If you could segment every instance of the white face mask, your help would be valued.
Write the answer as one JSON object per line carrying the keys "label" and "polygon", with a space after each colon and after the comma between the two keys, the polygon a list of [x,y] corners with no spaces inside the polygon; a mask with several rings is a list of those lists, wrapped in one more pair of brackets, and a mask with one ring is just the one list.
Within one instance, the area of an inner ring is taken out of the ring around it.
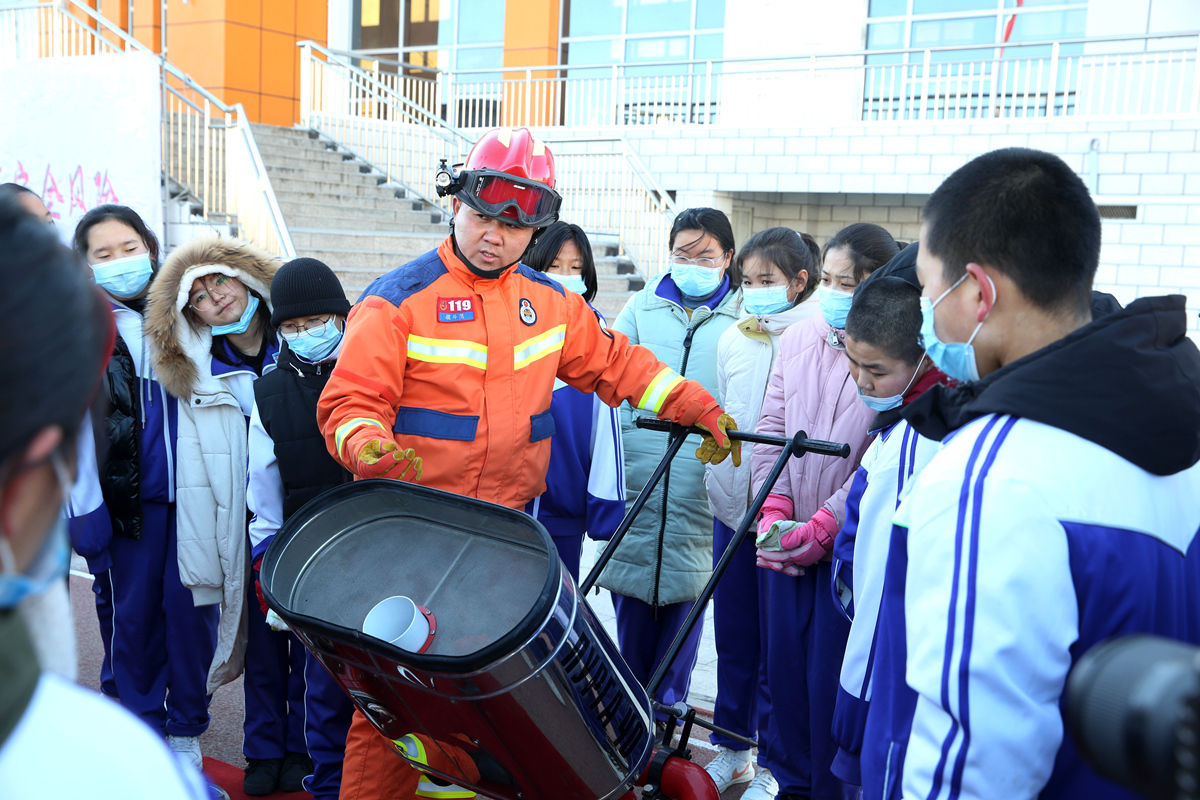
{"label": "white face mask", "polygon": [[562,285],[566,290],[582,295],[587,291],[586,284],[582,275],[577,273],[567,274],[562,274],[545,272],[544,275]]}

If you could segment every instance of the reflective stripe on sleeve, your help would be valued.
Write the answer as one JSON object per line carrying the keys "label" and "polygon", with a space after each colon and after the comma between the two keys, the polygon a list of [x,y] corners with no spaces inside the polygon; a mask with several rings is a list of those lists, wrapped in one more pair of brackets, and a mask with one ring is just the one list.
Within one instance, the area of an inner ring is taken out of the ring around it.
{"label": "reflective stripe on sleeve", "polygon": [[666,399],[674,388],[684,381],[682,377],[669,368],[664,367],[652,380],[637,404],[638,409],[651,411],[657,414],[661,409]]}
{"label": "reflective stripe on sleeve", "polygon": [[[337,427],[335,434],[335,444],[338,454],[342,453],[342,448],[345,440],[354,430],[365,425],[374,426],[390,434],[387,427],[383,425],[380,421],[370,418],[353,418]],[[348,459],[353,454],[345,454]]]}
{"label": "reflective stripe on sleeve", "polygon": [[540,359],[563,349],[567,326],[562,324],[518,344],[514,348],[514,369],[520,369]]}
{"label": "reflective stripe on sleeve", "polygon": [[410,335],[407,341],[407,355],[416,360],[435,363],[455,363],[486,370],[487,360],[487,346],[467,340],[439,339]]}

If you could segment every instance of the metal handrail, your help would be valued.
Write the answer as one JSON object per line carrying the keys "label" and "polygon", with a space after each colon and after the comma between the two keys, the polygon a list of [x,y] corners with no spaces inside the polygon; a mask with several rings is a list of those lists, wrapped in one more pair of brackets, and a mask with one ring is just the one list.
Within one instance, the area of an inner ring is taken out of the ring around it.
{"label": "metal handrail", "polygon": [[[295,257],[295,249],[285,223],[242,104],[227,104],[174,65],[80,0],[59,0],[55,4],[33,3],[4,8],[0,13],[39,11],[39,30],[45,14],[52,14],[59,23],[65,23],[79,38],[74,48],[50,35],[50,49],[40,48],[37,56],[78,55],[130,52],[146,54],[159,60],[164,98],[162,125],[162,174],[200,202],[203,219],[220,223],[235,222],[242,237],[286,258]],[[163,239],[170,248],[170,228],[165,228]]]}
{"label": "metal handrail", "polygon": [[[454,161],[473,146],[474,137],[444,119],[434,110],[413,102],[372,73],[354,65],[351,59],[311,41],[303,41],[301,63],[301,123],[323,134],[382,173],[387,182],[404,187],[407,193],[449,213],[449,199],[432,197],[421,188],[429,185],[439,157]],[[554,150],[559,174],[558,186],[564,197],[563,216],[593,232],[616,235],[624,252],[649,274],[666,251],[665,236],[676,208],[669,193],[658,183],[627,142],[619,137],[584,139],[555,137],[556,129],[539,129],[539,134]],[[593,147],[578,151],[580,143],[610,145],[607,151]],[[395,147],[396,140],[404,140],[404,148]],[[603,166],[588,171],[589,163]]]}
{"label": "metal handrail", "polygon": [[[1009,43],[997,42],[941,46],[930,48],[863,49],[821,53],[811,53],[777,56],[749,56],[714,59],[686,59],[645,63],[628,63],[620,66],[637,69],[686,66],[769,63],[774,64],[793,61],[807,69],[812,59],[832,61],[890,55],[922,55],[927,51],[933,53],[968,52],[989,49],[1001,49],[1010,50],[1080,44],[1085,45],[1184,39],[1200,36],[1200,30],[1187,31],[1137,35],[1117,35]],[[613,63],[579,64],[547,64],[532,66],[508,67],[503,66],[448,70],[379,58],[384,53],[399,52],[402,48],[379,48],[370,50],[359,49],[330,51],[344,58],[376,60],[415,69],[419,69],[438,75],[457,75],[536,72],[578,70],[607,70],[613,68]],[[816,69],[841,67],[816,67]],[[1119,53],[1130,54],[1127,50]]]}

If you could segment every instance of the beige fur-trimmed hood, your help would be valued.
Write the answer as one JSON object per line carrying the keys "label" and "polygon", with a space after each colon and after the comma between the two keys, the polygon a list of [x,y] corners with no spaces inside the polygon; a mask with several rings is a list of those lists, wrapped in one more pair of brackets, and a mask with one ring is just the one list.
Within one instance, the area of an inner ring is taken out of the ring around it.
{"label": "beige fur-trimmed hood", "polygon": [[191,241],[172,252],[154,278],[148,294],[145,318],[145,334],[151,348],[153,363],[159,381],[169,393],[183,400],[199,389],[212,390],[213,378],[210,364],[211,330],[204,325],[197,332],[183,315],[192,283],[196,278],[215,273],[236,277],[261,297],[270,310],[270,283],[280,264],[279,260],[249,244],[233,239],[212,237]]}

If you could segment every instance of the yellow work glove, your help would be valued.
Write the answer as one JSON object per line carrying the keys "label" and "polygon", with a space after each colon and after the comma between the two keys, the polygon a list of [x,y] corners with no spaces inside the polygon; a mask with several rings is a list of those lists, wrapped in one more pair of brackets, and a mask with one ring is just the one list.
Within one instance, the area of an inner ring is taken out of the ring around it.
{"label": "yellow work glove", "polygon": [[394,440],[370,436],[358,449],[355,455],[354,472],[363,478],[389,478],[399,480],[419,481],[422,475],[422,460],[412,448],[400,448]]}
{"label": "yellow work glove", "polygon": [[727,456],[732,455],[733,466],[740,467],[741,461],[741,442],[732,440],[726,432],[737,429],[736,422],[719,405],[715,405],[707,411],[694,424],[708,432],[697,451],[695,456],[703,463],[715,465],[723,461]]}

